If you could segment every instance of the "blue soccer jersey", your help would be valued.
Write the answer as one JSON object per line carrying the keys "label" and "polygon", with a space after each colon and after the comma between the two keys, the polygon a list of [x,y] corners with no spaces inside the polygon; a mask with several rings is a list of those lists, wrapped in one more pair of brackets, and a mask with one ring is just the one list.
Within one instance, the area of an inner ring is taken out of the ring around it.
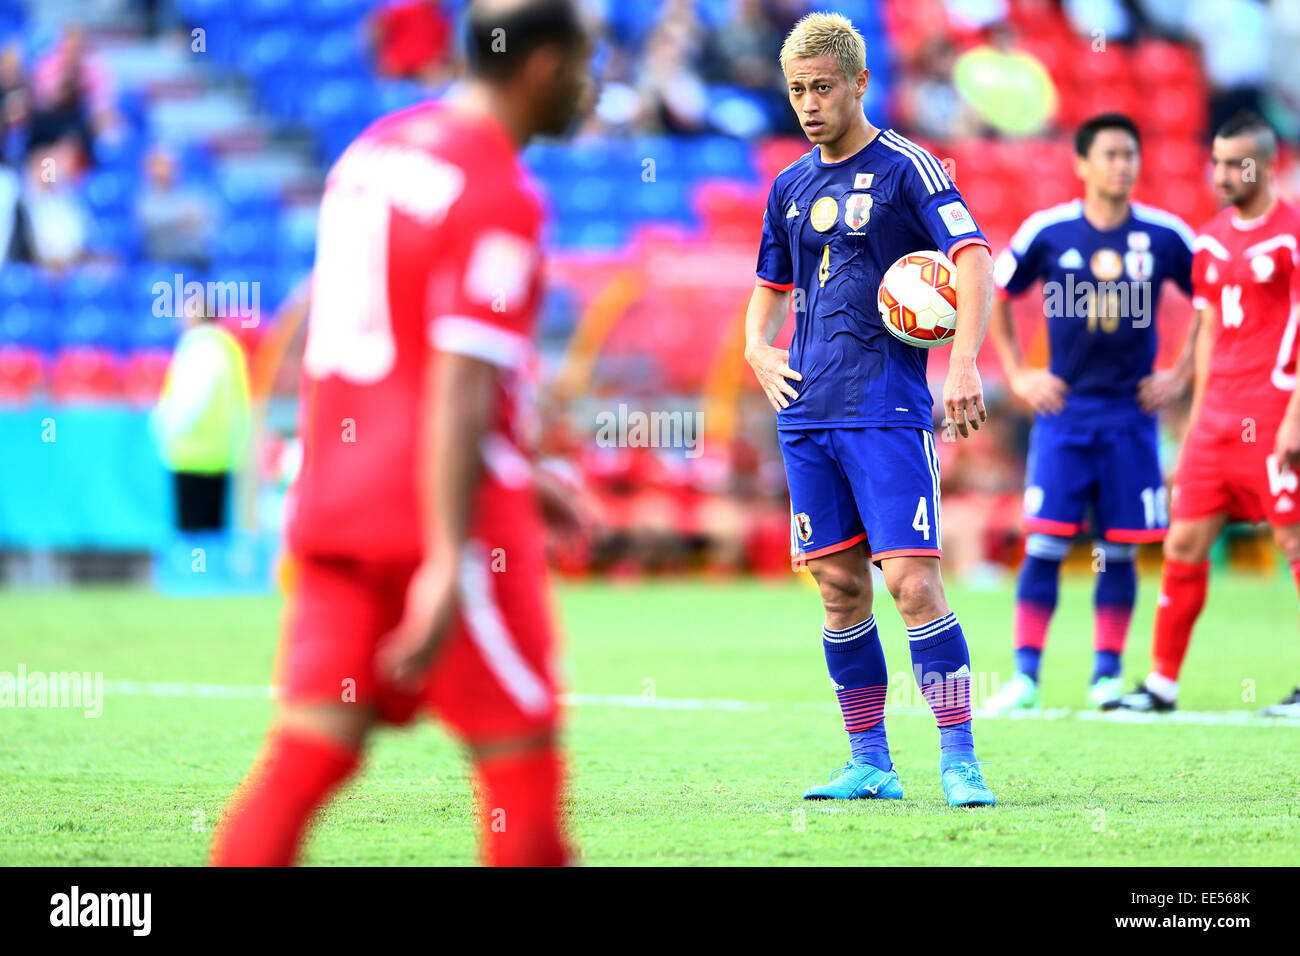
{"label": "blue soccer jersey", "polygon": [[1170,279],[1190,295],[1193,233],[1176,215],[1133,202],[1129,217],[1120,227],[1102,232],[1085,219],[1081,199],[1036,212],[1023,223],[995,264],[994,283],[1010,297],[1023,293],[1036,279],[1042,279],[1052,373],[1064,380],[1069,389],[1064,411],[1066,419],[1083,412],[1092,420],[1130,417],[1143,414],[1137,399],[1138,382],[1153,370],[1157,349],[1155,317],[1164,280]]}
{"label": "blue soccer jersey", "polygon": [[932,428],[932,399],[926,379],[927,351],[904,343],[886,332],[877,310],[877,292],[884,273],[898,258],[915,251],[937,249],[951,256],[964,244],[989,244],[948,176],[934,155],[891,130],[883,130],[856,155],[837,163],[823,162],[817,146],[779,174],[771,188],[765,214],[757,270],[759,284],[794,292],[795,326],[788,364],[804,377],[793,385],[800,396],[777,414],[779,429],[880,426]]}

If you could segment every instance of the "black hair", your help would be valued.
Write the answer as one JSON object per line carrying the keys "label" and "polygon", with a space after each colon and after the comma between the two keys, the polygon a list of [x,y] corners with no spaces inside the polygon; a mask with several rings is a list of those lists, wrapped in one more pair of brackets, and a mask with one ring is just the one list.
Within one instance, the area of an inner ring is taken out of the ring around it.
{"label": "black hair", "polygon": [[1266,158],[1274,156],[1277,149],[1277,136],[1271,125],[1259,114],[1251,110],[1241,110],[1219,125],[1215,132],[1215,138],[1229,138],[1246,135],[1250,136],[1254,139],[1260,156]]}
{"label": "black hair", "polygon": [[1125,114],[1117,112],[1105,112],[1092,117],[1083,122],[1074,133],[1074,149],[1077,156],[1083,159],[1087,156],[1096,137],[1102,130],[1115,129],[1122,130],[1130,134],[1139,148],[1141,147],[1141,137],[1135,122]]}
{"label": "black hair", "polygon": [[519,3],[485,2],[478,1],[471,4],[467,19],[467,52],[470,70],[475,75],[488,79],[507,79],[522,65],[530,53],[542,46],[553,43],[569,47],[581,41],[585,35],[580,13],[573,0],[525,0]]}

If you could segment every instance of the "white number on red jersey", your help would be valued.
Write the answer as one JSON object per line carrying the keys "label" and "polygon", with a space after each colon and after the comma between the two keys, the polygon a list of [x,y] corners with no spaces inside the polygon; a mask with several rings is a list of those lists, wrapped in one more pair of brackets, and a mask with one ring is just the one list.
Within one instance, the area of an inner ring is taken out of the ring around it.
{"label": "white number on red jersey", "polygon": [[417,149],[387,144],[353,144],[332,173],[321,204],[304,369],[313,379],[335,374],[358,385],[378,382],[390,372],[397,358],[388,288],[390,225],[394,208],[424,225],[440,222],[463,188],[464,174],[457,168]]}
{"label": "white number on red jersey", "polygon": [[1222,287],[1221,298],[1221,316],[1224,327],[1240,327],[1244,320],[1244,313],[1241,303],[1242,289],[1241,285],[1226,285]]}

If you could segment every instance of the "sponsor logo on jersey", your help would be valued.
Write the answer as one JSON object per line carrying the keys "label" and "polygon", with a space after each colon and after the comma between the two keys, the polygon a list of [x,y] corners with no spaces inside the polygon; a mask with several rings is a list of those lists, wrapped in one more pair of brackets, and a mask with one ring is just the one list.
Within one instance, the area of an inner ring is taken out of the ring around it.
{"label": "sponsor logo on jersey", "polygon": [[802,512],[794,515],[794,521],[796,533],[802,542],[806,543],[812,538],[812,530],[810,518],[807,514]]}
{"label": "sponsor logo on jersey", "polygon": [[1025,488],[1023,503],[1024,513],[1031,515],[1035,515],[1042,506],[1044,499],[1044,489],[1038,485],[1031,485]]}
{"label": "sponsor logo on jersey", "polygon": [[1284,494],[1278,498],[1275,507],[1275,511],[1279,513],[1286,513],[1292,511],[1294,508],[1293,500],[1288,496]]}
{"label": "sponsor logo on jersey", "polygon": [[951,236],[959,236],[975,232],[977,228],[975,222],[962,202],[952,202],[938,208],[938,212]]}
{"label": "sponsor logo on jersey", "polygon": [[1267,282],[1272,278],[1275,268],[1275,261],[1271,256],[1265,255],[1256,255],[1250,261],[1250,267],[1255,281],[1260,282]]}
{"label": "sponsor logo on jersey", "polygon": [[868,194],[860,192],[852,192],[845,196],[845,203],[844,220],[849,229],[856,232],[866,225],[870,218],[870,214],[874,199]]}
{"label": "sponsor logo on jersey", "polygon": [[1058,258],[1058,266],[1063,269],[1073,270],[1083,268],[1084,261],[1079,251],[1075,248],[1070,248]]}
{"label": "sponsor logo on jersey", "polygon": [[1120,255],[1116,250],[1109,248],[1102,248],[1094,252],[1090,260],[1090,269],[1096,279],[1103,281],[1112,281],[1119,278],[1124,269],[1124,264]]}
{"label": "sponsor logo on jersey", "polygon": [[1218,271],[1216,265],[1212,262],[1207,265],[1205,276],[1205,281],[1208,283],[1215,283],[1218,278]]}
{"label": "sponsor logo on jersey", "polygon": [[793,199],[786,214],[787,219],[798,217],[799,211],[796,202]]}
{"label": "sponsor logo on jersey", "polygon": [[857,190],[870,188],[874,180],[874,173],[857,173],[854,178],[853,189]]}
{"label": "sponsor logo on jersey", "polygon": [[830,229],[838,219],[839,210],[837,200],[829,196],[822,196],[814,203],[810,215],[810,220],[814,228],[821,233]]}

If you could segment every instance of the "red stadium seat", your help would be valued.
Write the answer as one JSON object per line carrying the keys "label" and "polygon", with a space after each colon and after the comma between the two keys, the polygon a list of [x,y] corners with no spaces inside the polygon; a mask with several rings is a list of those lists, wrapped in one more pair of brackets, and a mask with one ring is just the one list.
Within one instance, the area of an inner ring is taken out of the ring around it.
{"label": "red stadium seat", "polygon": [[807,140],[801,137],[784,136],[766,139],[758,144],[756,159],[760,181],[770,183],[780,171],[791,164],[811,148]]}
{"label": "red stadium seat", "polygon": [[1164,40],[1149,40],[1138,45],[1132,63],[1135,79],[1144,87],[1177,83],[1198,86],[1204,86],[1204,80],[1198,56],[1191,47]]}
{"label": "red stadium seat", "polygon": [[1207,101],[1201,90],[1189,85],[1159,86],[1145,93],[1139,123],[1141,127],[1165,135],[1196,138],[1203,134],[1208,124]]}
{"label": "red stadium seat", "polygon": [[19,347],[5,346],[0,348],[0,402],[14,403],[27,401],[45,385],[44,364],[41,354],[35,350]]}
{"label": "red stadium seat", "polygon": [[65,349],[55,359],[50,375],[50,390],[52,398],[61,402],[110,400],[120,398],[122,391],[121,372],[118,359],[108,350],[98,348],[77,346]]}
{"label": "red stadium seat", "polygon": [[140,404],[153,404],[159,397],[167,369],[172,357],[169,351],[161,349],[147,349],[132,353],[128,358],[123,369],[123,393],[128,400]]}

